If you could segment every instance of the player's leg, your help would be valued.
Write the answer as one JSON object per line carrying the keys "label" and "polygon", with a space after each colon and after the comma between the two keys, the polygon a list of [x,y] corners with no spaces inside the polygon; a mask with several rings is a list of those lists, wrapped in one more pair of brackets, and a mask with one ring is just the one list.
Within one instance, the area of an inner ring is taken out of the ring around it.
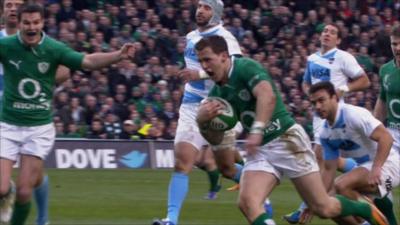
{"label": "player's leg", "polygon": [[218,169],[215,161],[214,156],[209,146],[205,146],[202,151],[198,154],[198,158],[196,164],[199,168],[207,173],[207,176],[209,180],[210,186],[209,190],[205,197],[204,198],[208,200],[212,200],[217,198],[217,194],[221,188],[221,175]]}
{"label": "player's leg", "polygon": [[21,147],[21,151],[20,166],[17,187],[17,199],[14,209],[14,211],[11,225],[19,225],[24,223],[29,213],[33,189],[41,185],[43,181],[43,170],[44,160],[52,149],[55,139],[55,129],[53,123],[44,125],[32,127],[24,127],[24,132],[27,136]]}
{"label": "player's leg", "polygon": [[269,215],[265,212],[264,205],[264,201],[269,195],[277,184],[278,180],[274,174],[263,171],[250,171],[243,172],[239,197],[239,207],[242,212],[248,221],[252,225],[263,225],[274,224]]}
{"label": "player's leg", "polygon": [[42,174],[42,180],[41,184],[37,186],[34,190],[34,197],[37,208],[37,212],[36,223],[38,225],[47,225],[45,224],[49,222],[48,214],[48,210],[49,180],[48,175],[44,174]]}
{"label": "player's leg", "polygon": [[17,129],[15,129],[15,126],[0,122],[0,186],[0,223],[8,223],[11,219],[13,207],[15,199],[15,195],[16,191],[15,184],[11,180],[13,166],[17,160],[19,152],[20,146],[18,142],[18,139],[21,135]]}
{"label": "player's leg", "polygon": [[[373,204],[363,201],[359,201],[351,200],[341,195],[337,195],[336,197],[331,197],[327,194],[320,175],[317,171],[300,177],[294,178],[292,180],[298,192],[313,213],[322,218],[327,218],[344,217],[352,215],[355,216],[359,216],[367,220],[372,224],[385,225],[389,225],[385,217]],[[314,185],[309,185],[311,183]]]}
{"label": "player's leg", "polygon": [[0,223],[7,223],[10,221],[12,213],[14,201],[15,201],[15,192],[16,192],[14,183],[11,181],[12,167],[14,163],[15,162],[8,159],[0,158],[0,172],[1,170],[0,179]]}
{"label": "player's leg", "polygon": [[174,170],[169,184],[168,195],[168,204],[167,217],[163,220],[157,219],[153,221],[152,225],[173,225],[178,223],[181,208],[189,188],[189,177],[188,175],[196,161],[198,153],[207,142],[205,140],[201,135],[196,125],[194,107],[182,105],[180,111],[180,117],[178,123],[177,133],[175,139],[175,161]]}
{"label": "player's leg", "polygon": [[387,218],[391,225],[396,225],[396,219],[394,215],[392,202],[387,197],[393,188],[399,185],[400,181],[400,166],[398,163],[400,160],[400,155],[396,151],[392,150],[387,160],[381,168],[381,185],[369,185],[368,180],[369,174],[372,167],[372,162],[365,163],[350,172],[342,175],[335,180],[335,189],[337,193],[353,199],[360,199],[360,193],[367,194],[371,196],[376,196],[376,202],[378,207]]}
{"label": "player's leg", "polygon": [[18,225],[25,224],[25,222],[28,217],[31,205],[31,198],[33,189],[41,183],[43,166],[43,160],[35,156],[27,155],[21,155],[20,161],[20,165],[19,174],[17,180],[17,195],[12,218],[11,225]]}

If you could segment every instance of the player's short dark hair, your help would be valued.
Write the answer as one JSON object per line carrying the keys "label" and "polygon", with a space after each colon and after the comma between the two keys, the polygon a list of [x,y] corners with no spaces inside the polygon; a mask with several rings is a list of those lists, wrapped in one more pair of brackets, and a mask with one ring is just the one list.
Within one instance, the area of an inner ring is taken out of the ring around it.
{"label": "player's short dark hair", "polygon": [[311,86],[309,90],[309,95],[313,94],[321,90],[325,90],[329,95],[331,98],[334,95],[336,95],[335,87],[334,86],[331,82],[327,81],[323,81],[312,85]]}
{"label": "player's short dark hair", "polygon": [[224,52],[228,52],[228,48],[227,43],[223,37],[215,35],[211,36],[210,36],[202,38],[195,46],[195,50],[198,51],[200,51],[208,47],[210,47],[211,48],[213,52],[218,54]]}
{"label": "player's short dark hair", "polygon": [[41,18],[44,18],[45,14],[44,12],[44,8],[39,4],[27,2],[27,3],[22,4],[19,8],[17,14],[18,20],[20,21],[23,13],[39,13],[41,16]]}
{"label": "player's short dark hair", "polygon": [[391,36],[398,37],[400,37],[400,25],[395,25],[394,27],[393,25],[391,32]]}

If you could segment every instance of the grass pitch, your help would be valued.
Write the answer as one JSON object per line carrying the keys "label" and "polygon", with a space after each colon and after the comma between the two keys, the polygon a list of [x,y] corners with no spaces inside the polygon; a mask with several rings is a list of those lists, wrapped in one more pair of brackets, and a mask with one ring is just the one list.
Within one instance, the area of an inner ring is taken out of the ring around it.
{"label": "grass pitch", "polygon": [[[49,175],[51,188],[50,199],[50,217],[51,225],[149,225],[154,217],[165,217],[168,184],[172,170],[53,170],[47,170]],[[223,189],[220,193],[218,199],[213,201],[203,200],[204,195],[208,189],[208,181],[205,173],[195,169],[190,177],[190,189],[186,200],[183,206],[180,218],[180,225],[247,225],[246,221],[236,206],[237,192],[229,192],[224,189],[234,184],[228,180],[223,180]],[[297,208],[300,202],[300,198],[289,181],[285,181],[275,189],[271,197],[274,208],[274,220],[281,225],[288,224],[281,219],[283,215]],[[399,220],[400,214],[399,204],[400,200],[400,191],[398,187],[395,191],[395,212]],[[335,223],[328,220],[321,220],[315,217],[311,224],[316,225],[330,225]],[[34,224],[35,210],[34,205],[29,220],[29,224]]]}

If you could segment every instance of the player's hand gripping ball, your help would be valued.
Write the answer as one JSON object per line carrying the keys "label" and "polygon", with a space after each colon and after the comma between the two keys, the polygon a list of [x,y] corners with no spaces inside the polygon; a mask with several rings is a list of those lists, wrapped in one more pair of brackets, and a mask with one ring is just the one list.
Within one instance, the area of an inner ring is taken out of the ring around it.
{"label": "player's hand gripping ball", "polygon": [[208,101],[217,101],[223,105],[224,106],[221,110],[221,114],[220,114],[211,120],[209,125],[209,129],[219,131],[224,131],[232,129],[236,124],[238,120],[235,112],[233,108],[229,102],[222,98],[218,97],[209,97],[205,100]]}

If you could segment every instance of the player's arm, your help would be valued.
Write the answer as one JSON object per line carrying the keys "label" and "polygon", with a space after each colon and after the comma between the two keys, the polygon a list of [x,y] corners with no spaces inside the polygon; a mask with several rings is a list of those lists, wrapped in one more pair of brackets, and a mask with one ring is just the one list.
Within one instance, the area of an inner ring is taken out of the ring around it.
{"label": "player's arm", "polygon": [[386,120],[387,114],[387,110],[385,106],[385,102],[382,99],[378,98],[374,109],[374,116],[379,120],[382,122],[384,122]]}
{"label": "player's arm", "polygon": [[370,184],[380,184],[380,175],[381,169],[387,158],[390,152],[393,142],[393,138],[387,129],[382,124],[375,128],[370,137],[370,138],[378,143],[376,156],[375,157],[370,174],[369,181]]}
{"label": "player's arm", "polygon": [[82,68],[85,69],[90,70],[94,70],[102,68],[110,65],[119,61],[123,59],[132,58],[134,55],[134,45],[131,43],[127,43],[129,44],[124,44],[121,49],[113,52],[105,53],[96,53],[85,55],[82,62]]}
{"label": "player's arm", "polygon": [[302,89],[305,94],[308,95],[310,87],[310,84],[307,82],[303,81],[302,84]]}
{"label": "player's arm", "polygon": [[178,76],[185,82],[196,80],[209,79],[209,75],[203,70],[197,70],[185,68],[186,69],[183,69],[178,72]]}
{"label": "player's arm", "polygon": [[311,72],[309,68],[309,64],[311,63],[307,62],[306,70],[305,71],[303,77],[302,88],[303,94],[304,92],[307,96],[309,93],[309,89],[311,85]]}
{"label": "player's arm", "polygon": [[370,86],[370,81],[367,75],[364,72],[364,74],[356,78],[347,84],[348,90],[349,92],[358,91],[366,89]]}
{"label": "player's arm", "polygon": [[330,191],[333,187],[334,180],[336,173],[338,163],[339,155],[340,157],[339,150],[339,149],[332,147],[329,143],[328,139],[324,138],[320,138],[320,142],[323,150],[323,155],[324,161],[322,165],[321,172],[322,179],[326,190]]}
{"label": "player's arm", "polygon": [[324,160],[323,167],[322,169],[321,167],[321,174],[323,182],[325,187],[328,192],[333,188],[334,179],[336,175],[337,166],[338,162],[338,159],[334,159],[332,160]]}
{"label": "player's arm", "polygon": [[253,89],[252,92],[253,96],[257,99],[256,104],[256,114],[255,121],[260,121],[265,123],[265,121],[270,121],[271,118],[274,110],[276,101],[276,97],[274,93],[273,92],[272,85],[267,81],[262,80],[264,81],[260,81]]}
{"label": "player's arm", "polygon": [[246,149],[249,154],[254,154],[257,150],[262,141],[264,133],[264,130],[267,124],[270,120],[274,111],[276,102],[276,97],[273,91],[272,86],[269,82],[265,80],[261,80],[253,87],[252,92],[253,96],[256,98],[256,102],[255,119],[253,123],[249,133],[246,139]]}
{"label": "player's arm", "polygon": [[59,84],[63,83],[64,82],[70,78],[70,69],[62,65],[58,66],[56,73],[56,83]]}

